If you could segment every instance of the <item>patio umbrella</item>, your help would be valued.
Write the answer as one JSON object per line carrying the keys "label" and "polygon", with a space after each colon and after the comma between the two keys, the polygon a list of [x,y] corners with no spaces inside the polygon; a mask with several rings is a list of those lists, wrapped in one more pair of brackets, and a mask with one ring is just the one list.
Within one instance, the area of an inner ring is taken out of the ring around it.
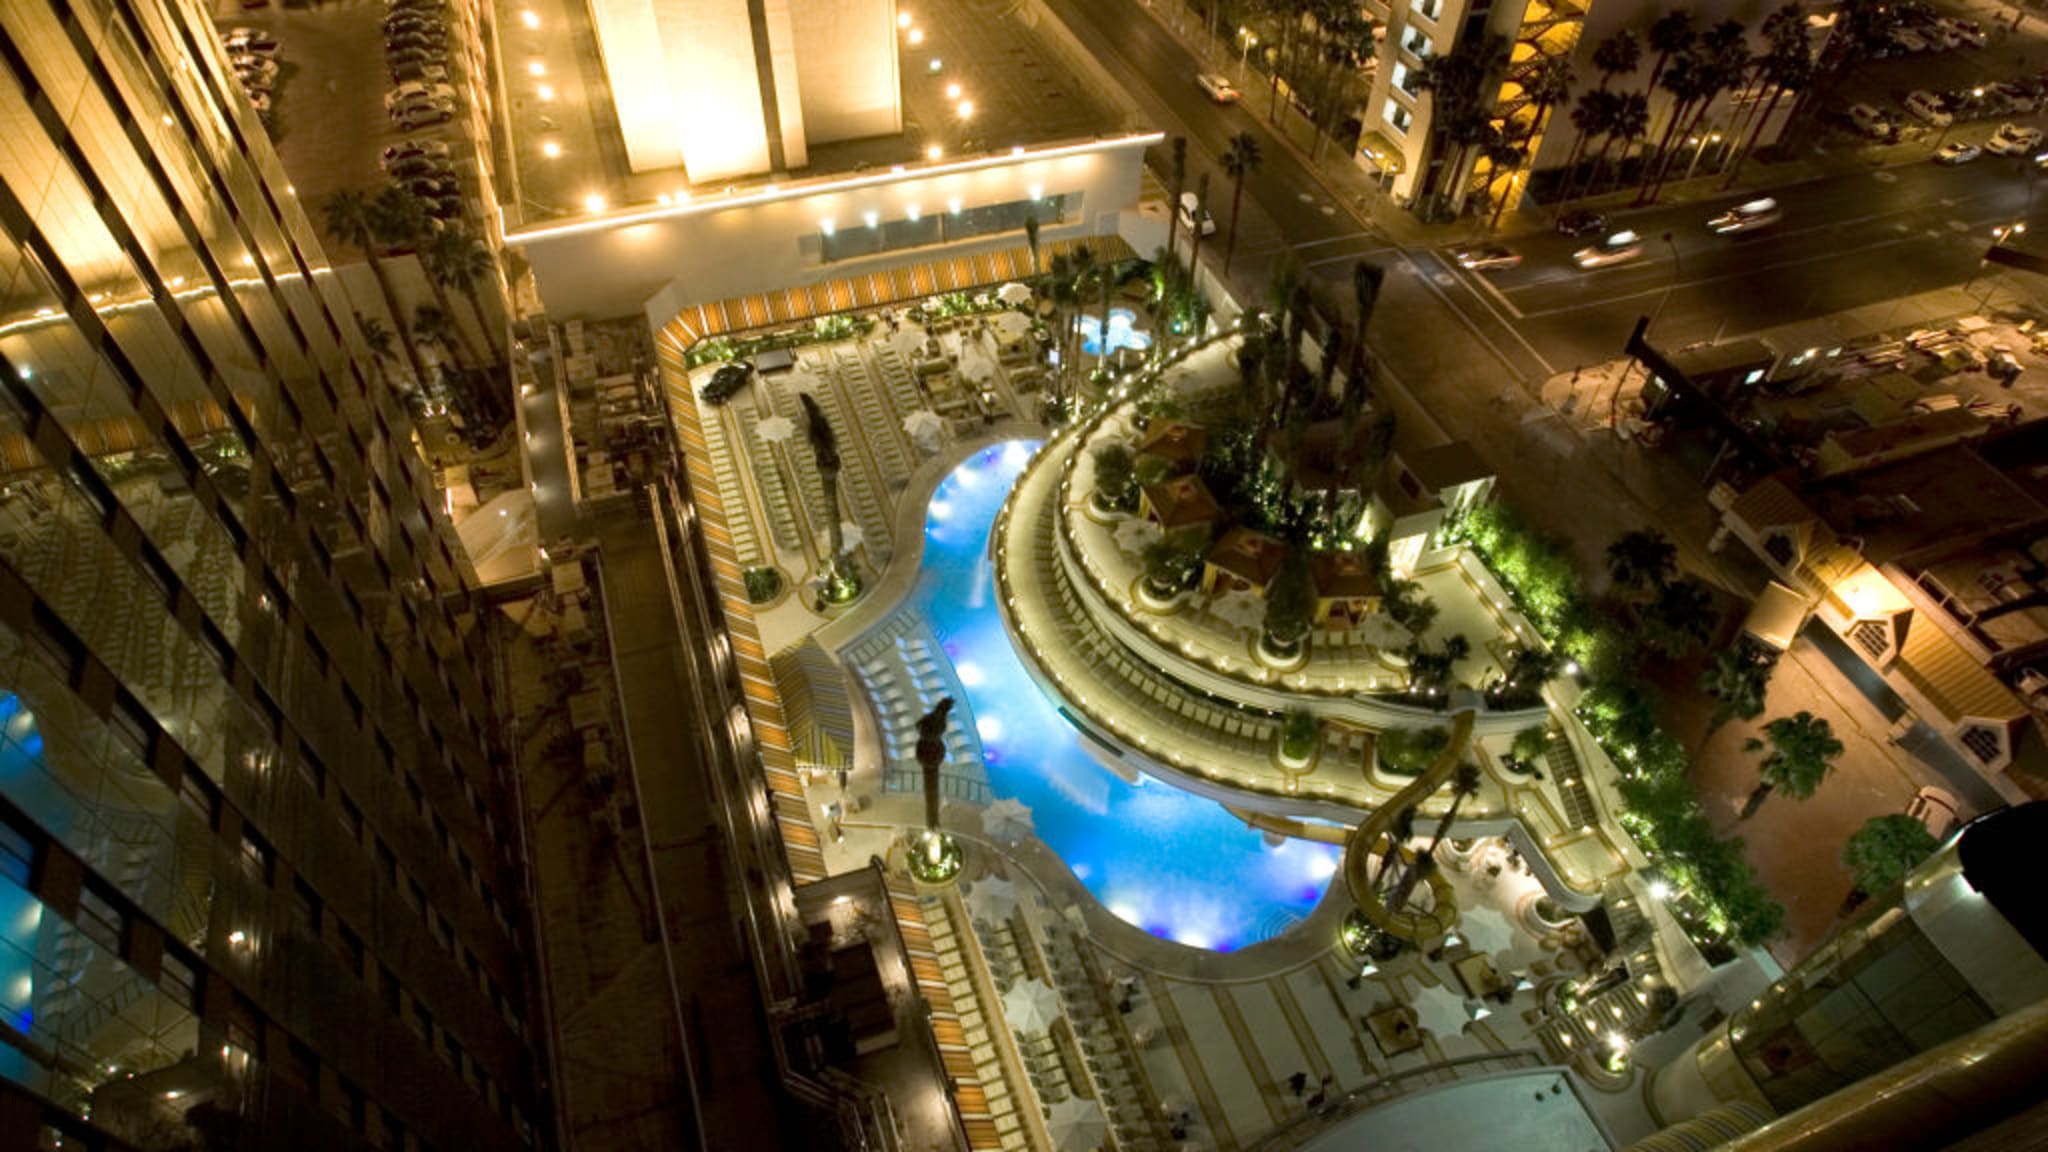
{"label": "patio umbrella", "polygon": [[1131,517],[1121,521],[1113,532],[1118,548],[1125,553],[1140,555],[1154,542],[1162,538],[1162,531],[1156,522],[1140,517]]}
{"label": "patio umbrella", "polygon": [[1459,922],[1459,931],[1476,952],[1490,955],[1505,950],[1509,945],[1513,935],[1512,928],[1498,910],[1488,906],[1481,906],[1462,913]]}
{"label": "patio umbrella", "polygon": [[1441,1039],[1459,1034],[1469,1022],[1463,998],[1439,985],[1420,989],[1413,998],[1412,1005],[1417,1017],[1418,1025]]}
{"label": "patio umbrella", "polygon": [[1031,289],[1022,283],[1010,282],[998,287],[995,298],[1005,305],[1013,307],[1020,307],[1031,302],[1033,295]]}
{"label": "patio umbrella", "polygon": [[999,922],[1010,916],[1018,906],[1019,897],[1014,883],[1006,878],[989,877],[974,883],[965,900],[975,919],[992,922]]}
{"label": "patio umbrella", "polygon": [[983,832],[990,838],[1012,844],[1035,829],[1030,809],[1017,799],[1005,797],[995,800],[982,811]]}
{"label": "patio umbrella", "polygon": [[1213,614],[1239,628],[1253,628],[1261,625],[1265,615],[1265,604],[1263,598],[1250,590],[1238,589],[1227,593],[1213,602],[1209,609]]}
{"label": "patio umbrella", "polygon": [[795,423],[785,416],[773,415],[760,421],[756,429],[758,435],[764,440],[770,443],[781,443],[789,439],[795,432]]}
{"label": "patio umbrella", "polygon": [[1013,985],[1002,997],[1004,1016],[1015,1032],[1026,1034],[1045,1033],[1063,1014],[1063,1008],[1057,992],[1041,980],[1030,978]]}
{"label": "patio umbrella", "polygon": [[930,409],[919,409],[909,413],[902,421],[903,430],[916,441],[935,441],[945,432],[947,425],[945,419]]}
{"label": "patio umbrella", "polygon": [[1099,1148],[1108,1131],[1108,1122],[1098,1102],[1067,1096],[1048,1107],[1046,1120],[1048,1132],[1055,1145],[1064,1152],[1086,1152]]}

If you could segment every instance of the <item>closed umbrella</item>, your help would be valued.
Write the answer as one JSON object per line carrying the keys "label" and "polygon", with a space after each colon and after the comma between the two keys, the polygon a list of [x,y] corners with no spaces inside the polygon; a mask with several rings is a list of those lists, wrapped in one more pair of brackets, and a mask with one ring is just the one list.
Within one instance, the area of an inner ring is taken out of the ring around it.
{"label": "closed umbrella", "polygon": [[983,832],[991,838],[1001,842],[1013,843],[1035,830],[1030,809],[1018,799],[1005,797],[995,800],[982,811]]}
{"label": "closed umbrella", "polygon": [[1108,1132],[1108,1122],[1098,1102],[1074,1097],[1067,1097],[1052,1104],[1047,1111],[1047,1129],[1055,1145],[1064,1152],[1089,1152],[1100,1147]]}
{"label": "closed umbrella", "polygon": [[1002,999],[1004,1016],[1014,1031],[1024,1034],[1045,1033],[1064,1013],[1058,993],[1042,981],[1033,978],[1024,980],[1012,986]]}
{"label": "closed umbrella", "polygon": [[905,432],[916,441],[934,441],[946,431],[946,420],[931,409],[918,409],[905,416],[902,423]]}
{"label": "closed umbrella", "polygon": [[784,416],[774,415],[760,421],[756,429],[758,435],[764,440],[770,443],[781,443],[787,440],[794,434],[795,426],[793,421]]}

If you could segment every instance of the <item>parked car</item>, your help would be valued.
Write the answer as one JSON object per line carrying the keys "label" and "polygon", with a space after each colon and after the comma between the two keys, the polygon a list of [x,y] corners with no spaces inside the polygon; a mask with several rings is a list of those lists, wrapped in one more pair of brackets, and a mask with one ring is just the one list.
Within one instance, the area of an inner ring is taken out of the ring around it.
{"label": "parked car", "polygon": [[2008,122],[2001,125],[1984,147],[1996,155],[2031,155],[2038,149],[2043,139],[2043,132],[2039,129]]}
{"label": "parked car", "polygon": [[436,199],[446,197],[456,197],[460,195],[460,185],[452,174],[444,176],[440,175],[426,174],[405,179],[404,184],[407,190],[417,196],[428,199]]}
{"label": "parked car", "polygon": [[237,27],[229,30],[223,37],[223,45],[230,53],[247,52],[268,55],[275,54],[279,48],[279,42],[267,32],[251,27]]}
{"label": "parked car", "polygon": [[1581,209],[1567,212],[1559,216],[1555,225],[1558,232],[1566,236],[1575,237],[1604,233],[1607,223],[1604,216],[1597,212]]}
{"label": "parked car", "polygon": [[387,92],[384,101],[387,110],[393,109],[406,102],[418,98],[427,98],[452,102],[455,97],[454,89],[447,84],[431,85],[420,83],[403,83]]}
{"label": "parked car", "polygon": [[1782,212],[1777,202],[1770,198],[1761,198],[1737,206],[1710,219],[1707,225],[1710,230],[1718,234],[1737,234],[1762,229],[1779,221],[1782,217]]}
{"label": "parked car", "polygon": [[1933,158],[1935,163],[1947,165],[1958,165],[1974,161],[1981,156],[1983,150],[1980,146],[1963,142],[1951,142],[1940,149]]}
{"label": "parked car", "polygon": [[245,76],[252,74],[260,76],[267,80],[274,79],[279,70],[279,65],[272,59],[258,55],[231,56],[230,62],[237,74]]}
{"label": "parked car", "polygon": [[400,130],[410,131],[447,122],[453,117],[453,107],[446,105],[414,105],[393,113],[394,122]]}
{"label": "parked car", "polygon": [[1895,27],[1889,34],[1890,41],[1908,53],[1919,53],[1929,50],[1930,43],[1916,31],[1903,27]]}
{"label": "parked car", "polygon": [[449,77],[448,69],[442,64],[419,61],[411,61],[393,65],[388,68],[388,72],[394,83],[416,82],[430,84],[447,84]]}
{"label": "parked car", "polygon": [[452,165],[444,158],[420,154],[411,154],[384,160],[383,165],[386,172],[395,179],[405,180],[423,177],[454,176]]}
{"label": "parked car", "polygon": [[1930,92],[1923,90],[1915,90],[1904,100],[1904,106],[1910,114],[1936,127],[1947,127],[1953,124],[1954,116],[1944,105],[1941,99]]}
{"label": "parked car", "polygon": [[1847,112],[1848,121],[1855,130],[1868,136],[1881,137],[1887,135],[1891,128],[1891,123],[1884,113],[1870,104],[1858,103],[1850,107]]}
{"label": "parked car", "polygon": [[1981,48],[1988,44],[1988,37],[1982,25],[1978,21],[1950,16],[1941,18],[1937,23],[1948,33],[1962,43]]}
{"label": "parked car", "polygon": [[2021,112],[2034,112],[2039,106],[2039,97],[2031,87],[2009,82],[1994,82],[1988,88],[2002,97],[2013,110]]}
{"label": "parked car", "polygon": [[383,158],[387,163],[400,157],[421,155],[446,159],[450,154],[450,148],[445,142],[421,138],[404,140],[383,149]]}
{"label": "parked car", "polygon": [[728,362],[715,370],[701,392],[702,399],[708,404],[714,406],[723,405],[753,378],[754,367],[751,361]]}
{"label": "parked car", "polygon": [[1196,84],[1215,102],[1221,104],[1236,103],[1242,96],[1226,77],[1218,73],[1201,73],[1196,78]]}
{"label": "parked car", "polygon": [[1496,243],[1453,249],[1451,255],[1458,265],[1466,270],[1481,271],[1514,268],[1522,262],[1521,255],[1502,245]]}
{"label": "parked car", "polygon": [[1217,227],[1212,215],[1201,206],[1198,198],[1194,192],[1182,192],[1178,213],[1181,227],[1193,230],[1199,225],[1201,236],[1210,236],[1216,232]]}
{"label": "parked car", "polygon": [[1632,231],[1622,231],[1611,234],[1595,244],[1581,249],[1573,254],[1573,261],[1582,269],[1593,269],[1631,261],[1641,256],[1643,247],[1640,236]]}

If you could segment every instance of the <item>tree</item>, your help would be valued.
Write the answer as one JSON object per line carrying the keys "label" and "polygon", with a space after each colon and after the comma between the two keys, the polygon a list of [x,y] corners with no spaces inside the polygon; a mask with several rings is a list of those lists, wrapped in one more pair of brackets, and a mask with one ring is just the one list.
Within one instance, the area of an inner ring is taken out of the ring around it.
{"label": "tree", "polygon": [[1449,197],[1453,211],[1462,207],[1464,173],[1470,149],[1484,141],[1493,129],[1491,118],[1490,79],[1509,56],[1504,38],[1490,34],[1468,39],[1448,53],[1426,58],[1416,75],[1417,93],[1429,95],[1432,103],[1432,151],[1439,159],[1439,172],[1432,195],[1432,216],[1437,215]]}
{"label": "tree", "polygon": [[1609,570],[1616,585],[1636,592],[1660,590],[1677,569],[1675,546],[1661,531],[1654,529],[1635,529],[1624,533],[1609,545],[1605,555]]}
{"label": "tree", "polygon": [[428,383],[428,377],[414,344],[407,314],[399,303],[381,259],[379,234],[372,222],[376,215],[370,197],[358,189],[345,188],[331,195],[325,205],[324,213],[327,230],[364,253],[387,310],[398,327],[398,338],[414,380],[423,387]]}
{"label": "tree", "polygon": [[1788,92],[1802,92],[1812,84],[1815,72],[1806,16],[1796,4],[1789,4],[1768,15],[1761,26],[1769,47],[1758,65],[1760,78],[1771,86],[1771,94],[1767,102],[1755,116],[1748,140],[1738,151],[1722,188],[1732,188],[1781,98]]}
{"label": "tree", "polygon": [[1643,46],[1634,34],[1626,29],[1620,29],[1596,45],[1592,60],[1595,68],[1602,76],[1597,90],[1606,91],[1611,80],[1616,76],[1631,73],[1639,66]]}
{"label": "tree", "polygon": [[1523,144],[1511,139],[1502,131],[1494,129],[1480,146],[1481,154],[1488,164],[1492,175],[1488,182],[1489,187],[1497,187],[1497,191],[1492,191],[1493,211],[1488,224],[1489,230],[1498,230],[1501,218],[1512,196],[1515,175],[1527,157],[1527,149]]}
{"label": "tree", "polygon": [[[1041,226],[1035,211],[1026,215],[1025,229],[1034,278],[1042,273],[1040,243],[1040,232]],[[1173,213],[1169,212],[1170,230]]]}
{"label": "tree", "polygon": [[1312,629],[1315,604],[1314,590],[1304,547],[1294,546],[1289,549],[1267,594],[1263,624],[1264,642],[1275,652],[1292,656]]}
{"label": "tree", "polygon": [[1731,719],[1753,719],[1764,711],[1768,684],[1775,662],[1773,655],[1749,637],[1743,636],[1719,652],[1702,673],[1698,688],[1717,700],[1709,721],[1710,730]]}
{"label": "tree", "polygon": [[1892,814],[1869,819],[1845,842],[1841,862],[1850,870],[1855,887],[1848,902],[1852,906],[1871,895],[1887,892],[1902,882],[1905,876],[1939,848],[1939,842],[1919,819],[1906,814]]}
{"label": "tree", "polygon": [[1170,257],[1177,261],[1176,234],[1179,211],[1186,185],[1188,143],[1185,136],[1174,136],[1170,142],[1170,158],[1169,181],[1172,200],[1168,213],[1169,231],[1167,242],[1167,251]]}
{"label": "tree", "polygon": [[1649,122],[1647,97],[1642,93],[1625,93],[1614,111],[1614,115],[1607,127],[1601,150],[1594,162],[1592,178],[1597,181],[1601,167],[1611,147],[1617,142],[1622,145],[1622,160],[1617,163],[1621,166],[1635,145],[1647,137]]}
{"label": "tree", "polygon": [[1107,510],[1128,512],[1135,504],[1137,493],[1134,458],[1130,449],[1122,443],[1112,442],[1096,450],[1093,456],[1095,489],[1094,498],[1098,506]]}
{"label": "tree", "polygon": [[[1695,51],[1697,63],[1692,71],[1688,92],[1691,109],[1690,116],[1680,136],[1681,141],[1689,141],[1701,130],[1701,122],[1717,96],[1741,82],[1751,65],[1745,30],[1739,21],[1728,19],[1718,23],[1701,37]],[[1674,164],[1676,153],[1664,157],[1648,195],[1652,200],[1657,195]]]}
{"label": "tree", "polygon": [[1368,327],[1380,296],[1385,276],[1384,268],[1369,260],[1361,259],[1354,265],[1352,281],[1356,312],[1355,327],[1361,343],[1365,340]]}
{"label": "tree", "polygon": [[1657,19],[1649,28],[1647,38],[1650,49],[1657,54],[1645,87],[1646,92],[1655,90],[1664,72],[1667,63],[1675,53],[1686,52],[1693,44],[1697,35],[1693,25],[1694,15],[1686,9],[1673,9]]}
{"label": "tree", "polygon": [[1772,793],[1780,791],[1796,799],[1805,799],[1813,793],[1831,771],[1845,747],[1834,735],[1828,722],[1803,710],[1790,717],[1780,717],[1765,725],[1763,738],[1753,737],[1746,741],[1745,750],[1750,752],[1767,751],[1760,765],[1760,781],[1744,805],[1741,818],[1748,819]]}
{"label": "tree", "polygon": [[1656,596],[1642,612],[1645,636],[1651,646],[1670,659],[1678,659],[1712,639],[1718,619],[1710,591],[1697,580],[1686,578],[1662,585]]}
{"label": "tree", "polygon": [[452,316],[437,306],[423,303],[414,312],[413,328],[418,338],[436,345],[454,371],[460,373],[467,370],[458,330]]}
{"label": "tree", "polygon": [[1246,178],[1262,166],[1262,156],[1257,138],[1248,131],[1238,133],[1232,137],[1221,161],[1223,167],[1233,186],[1230,223],[1226,247],[1224,274],[1228,275],[1233,259],[1237,235],[1242,192]]}
{"label": "tree", "polygon": [[1533,768],[1547,756],[1552,737],[1547,724],[1536,724],[1520,730],[1514,735],[1509,751],[1509,758],[1517,764]]}
{"label": "tree", "polygon": [[1640,172],[1641,186],[1636,205],[1647,203],[1651,194],[1650,185],[1660,171],[1674,135],[1689,112],[1692,103],[1705,87],[1707,65],[1698,53],[1688,50],[1676,56],[1661,70],[1657,84],[1672,97],[1663,132],[1648,162]]}
{"label": "tree", "polygon": [[1203,565],[1208,543],[1207,534],[1199,529],[1185,529],[1154,542],[1146,548],[1143,556],[1147,586],[1154,595],[1164,598],[1176,595],[1193,584]]}
{"label": "tree", "polygon": [[501,344],[493,336],[493,329],[478,294],[481,287],[495,278],[497,268],[487,249],[476,237],[460,226],[450,226],[434,232],[427,238],[422,258],[443,310],[451,312],[445,290],[452,289],[463,294],[480,331],[486,336],[487,348],[475,357],[480,364],[493,362],[502,355]]}
{"label": "tree", "polygon": [[1570,191],[1578,176],[1578,166],[1584,155],[1584,147],[1588,139],[1597,137],[1605,133],[1617,114],[1622,97],[1603,88],[1585,94],[1571,110],[1570,119],[1577,133],[1564,166],[1564,174],[1560,180],[1559,199],[1561,203],[1570,199]]}

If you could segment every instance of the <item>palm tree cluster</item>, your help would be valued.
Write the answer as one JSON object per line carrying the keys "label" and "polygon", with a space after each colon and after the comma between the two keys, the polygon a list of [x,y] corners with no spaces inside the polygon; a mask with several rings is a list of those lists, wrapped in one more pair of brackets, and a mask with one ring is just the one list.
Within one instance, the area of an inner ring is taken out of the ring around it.
{"label": "palm tree cluster", "polygon": [[[1751,50],[1747,27],[1737,20],[1724,20],[1702,30],[1689,10],[1669,9],[1650,24],[1643,39],[1624,28],[1596,45],[1591,60],[1601,79],[1597,87],[1582,96],[1569,114],[1576,136],[1553,191],[1558,204],[1634,179],[1639,187],[1639,204],[1654,200],[1669,179],[1682,178],[1708,154],[1703,142],[1722,130],[1706,122],[1712,106],[1726,93],[1742,97],[1725,134],[1727,144],[1713,153],[1714,162],[1725,166],[1732,185],[1785,96],[1810,93],[1826,61],[1816,59],[1806,15],[1795,5],[1788,4],[1766,15],[1759,28],[1764,45],[1761,55]],[[1669,97],[1669,105],[1655,120],[1662,125],[1655,143],[1639,156],[1635,151],[1653,132],[1650,98],[1660,92]],[[1636,74],[1646,50],[1652,58],[1647,78],[1639,91],[1620,91],[1613,82]],[[1618,164],[1609,172],[1608,156],[1618,149]],[[1795,118],[1808,107],[1803,99],[1793,107]]]}
{"label": "palm tree cluster", "polygon": [[1834,763],[1844,751],[1844,744],[1836,738],[1828,721],[1803,710],[1791,716],[1776,718],[1764,726],[1762,737],[1753,737],[1745,742],[1745,751],[1763,752],[1759,782],[1743,806],[1741,817],[1748,820],[1769,796],[1778,791],[1797,799],[1809,798],[1834,768]]}
{"label": "palm tree cluster", "polygon": [[1635,617],[1643,640],[1666,658],[1677,659],[1712,639],[1719,620],[1710,590],[1695,578],[1677,578],[1676,551],[1667,537],[1654,529],[1637,529],[1622,534],[1607,549],[1606,556],[1616,597]]}
{"label": "palm tree cluster", "polygon": [[1341,112],[1360,106],[1371,84],[1363,69],[1375,53],[1374,24],[1359,3],[1342,0],[1291,0],[1270,5],[1261,0],[1242,15],[1243,22],[1266,48],[1263,55],[1251,57],[1264,62],[1271,74],[1268,79],[1267,116],[1276,123],[1280,112],[1279,90],[1284,82],[1293,100],[1317,127],[1310,159],[1319,159],[1330,140],[1348,146],[1347,135],[1356,134],[1356,119],[1339,122]]}
{"label": "palm tree cluster", "polygon": [[[381,369],[395,346],[407,376],[392,386],[419,405],[444,397],[474,445],[493,441],[510,420],[509,386],[495,369],[506,359],[480,295],[496,276],[495,261],[481,240],[460,225],[443,224],[427,215],[417,198],[398,186],[388,184],[372,193],[350,187],[337,192],[324,205],[325,224],[330,233],[363,252],[388,313],[397,327],[395,335],[375,317],[359,318],[367,343]],[[407,253],[418,256],[435,299],[408,312],[392,281],[386,258]],[[459,294],[483,339],[479,345],[458,321],[453,292]],[[433,353],[433,371],[422,351]]]}

